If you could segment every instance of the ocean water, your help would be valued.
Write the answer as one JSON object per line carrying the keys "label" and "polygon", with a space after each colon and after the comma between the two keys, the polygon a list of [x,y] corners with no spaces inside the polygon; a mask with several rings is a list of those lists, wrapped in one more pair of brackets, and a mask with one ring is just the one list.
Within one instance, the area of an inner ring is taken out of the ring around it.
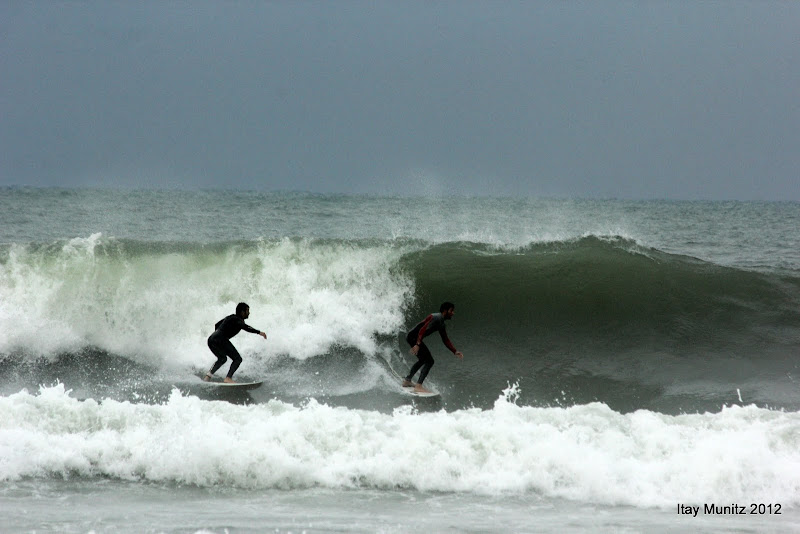
{"label": "ocean water", "polygon": [[[800,203],[772,203],[343,196],[225,191],[131,191],[0,188],[0,506],[3,532],[789,532],[800,531]],[[263,387],[249,392],[218,391],[193,376],[215,361],[205,343],[215,324],[241,300],[252,306],[248,323],[268,333],[268,341],[243,332],[233,340],[245,359],[236,377],[264,379]],[[418,399],[403,393],[396,378],[414,363],[402,335],[446,299],[457,305],[447,333],[465,358],[458,361],[434,336],[426,340],[437,360],[426,383],[441,392],[440,398]]]}

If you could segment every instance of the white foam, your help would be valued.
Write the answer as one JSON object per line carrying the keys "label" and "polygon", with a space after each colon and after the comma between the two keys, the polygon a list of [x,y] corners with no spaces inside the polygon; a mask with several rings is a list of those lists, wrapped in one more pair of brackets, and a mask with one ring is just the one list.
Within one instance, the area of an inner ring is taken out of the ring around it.
{"label": "white foam", "polygon": [[95,234],[88,238],[71,240],[60,249],[12,245],[7,262],[0,264],[0,354],[19,350],[31,357],[48,356],[89,345],[154,366],[207,365],[210,357],[205,341],[217,321],[233,312],[238,301],[247,301],[252,309],[248,323],[269,333],[269,342],[244,333],[235,339],[239,349],[264,361],[279,353],[302,359],[324,353],[334,344],[351,345],[367,353],[375,351],[375,335],[395,333],[403,321],[403,309],[409,300],[414,283],[393,268],[403,252],[392,246],[361,246],[338,242],[324,243],[286,239],[205,251],[200,246],[188,251],[130,253],[114,240]]}
{"label": "white foam", "polygon": [[123,479],[254,488],[285,488],[326,487],[413,488],[425,491],[536,494],[601,504],[670,508],[678,503],[741,502],[780,503],[786,510],[800,504],[800,413],[775,412],[751,406],[727,408],[716,414],[669,416],[643,410],[624,416],[599,403],[568,408],[536,408],[516,406],[512,390],[501,396],[490,410],[471,409],[454,412],[416,413],[408,406],[391,414],[331,407],[314,402],[299,407],[275,401],[260,405],[240,406],[185,397],[175,391],[164,406],[111,401],[77,401],[60,385],[32,394],[24,392],[0,398],[0,480],[9,481],[27,477],[109,476]]}

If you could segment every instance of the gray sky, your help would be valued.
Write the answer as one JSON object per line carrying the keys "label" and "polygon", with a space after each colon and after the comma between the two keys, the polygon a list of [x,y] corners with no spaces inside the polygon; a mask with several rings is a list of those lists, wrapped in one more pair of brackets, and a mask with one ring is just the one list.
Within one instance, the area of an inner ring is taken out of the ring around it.
{"label": "gray sky", "polygon": [[800,2],[616,1],[568,2],[348,2],[296,1],[274,2],[33,2],[0,0],[0,185],[225,188],[354,193],[474,194],[635,198],[800,200]]}

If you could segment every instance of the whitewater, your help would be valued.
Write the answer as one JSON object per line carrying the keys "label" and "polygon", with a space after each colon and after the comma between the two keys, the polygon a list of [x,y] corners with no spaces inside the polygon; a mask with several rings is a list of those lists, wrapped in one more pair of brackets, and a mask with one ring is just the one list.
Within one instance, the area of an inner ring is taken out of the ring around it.
{"label": "whitewater", "polygon": [[600,403],[564,408],[535,408],[515,405],[515,387],[507,389],[492,408],[422,413],[407,404],[390,414],[328,406],[312,400],[298,407],[274,399],[264,404],[238,406],[225,402],[204,402],[175,390],[165,403],[155,405],[115,401],[75,400],[60,384],[34,393],[21,392],[2,399],[0,410],[3,422],[3,480],[17,480],[27,477],[109,477],[122,480],[259,489],[332,488],[413,489],[428,492],[465,492],[494,495],[526,493],[608,505],[669,507],[690,495],[698,502],[748,501],[797,505],[797,482],[800,478],[800,456],[797,452],[800,415],[734,405],[716,414],[666,416],[647,411],[619,414]]}

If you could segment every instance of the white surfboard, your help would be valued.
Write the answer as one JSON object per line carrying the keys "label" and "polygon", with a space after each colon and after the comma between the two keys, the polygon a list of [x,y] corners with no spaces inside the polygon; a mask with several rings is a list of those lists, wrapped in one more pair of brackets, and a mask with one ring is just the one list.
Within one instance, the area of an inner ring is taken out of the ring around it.
{"label": "white surfboard", "polygon": [[413,396],[427,398],[436,397],[440,396],[440,393],[434,390],[430,390],[429,392],[419,392],[415,391],[413,385],[408,387],[402,387],[405,393]]}
{"label": "white surfboard", "polygon": [[[426,387],[426,389],[431,390],[428,392],[418,392],[414,391],[414,387],[412,386],[405,387],[401,386],[401,388],[405,394],[412,395],[412,396],[429,398],[430,397],[437,397],[440,395],[439,392]],[[387,365],[394,376],[402,383],[403,379],[394,369],[388,361],[386,361]]]}
{"label": "white surfboard", "polygon": [[249,390],[259,388],[263,383],[263,381],[255,381],[239,382],[227,383],[223,381],[223,379],[215,377],[210,381],[203,380],[204,373],[197,376],[201,379],[202,383],[212,387],[216,387],[237,390]]}

